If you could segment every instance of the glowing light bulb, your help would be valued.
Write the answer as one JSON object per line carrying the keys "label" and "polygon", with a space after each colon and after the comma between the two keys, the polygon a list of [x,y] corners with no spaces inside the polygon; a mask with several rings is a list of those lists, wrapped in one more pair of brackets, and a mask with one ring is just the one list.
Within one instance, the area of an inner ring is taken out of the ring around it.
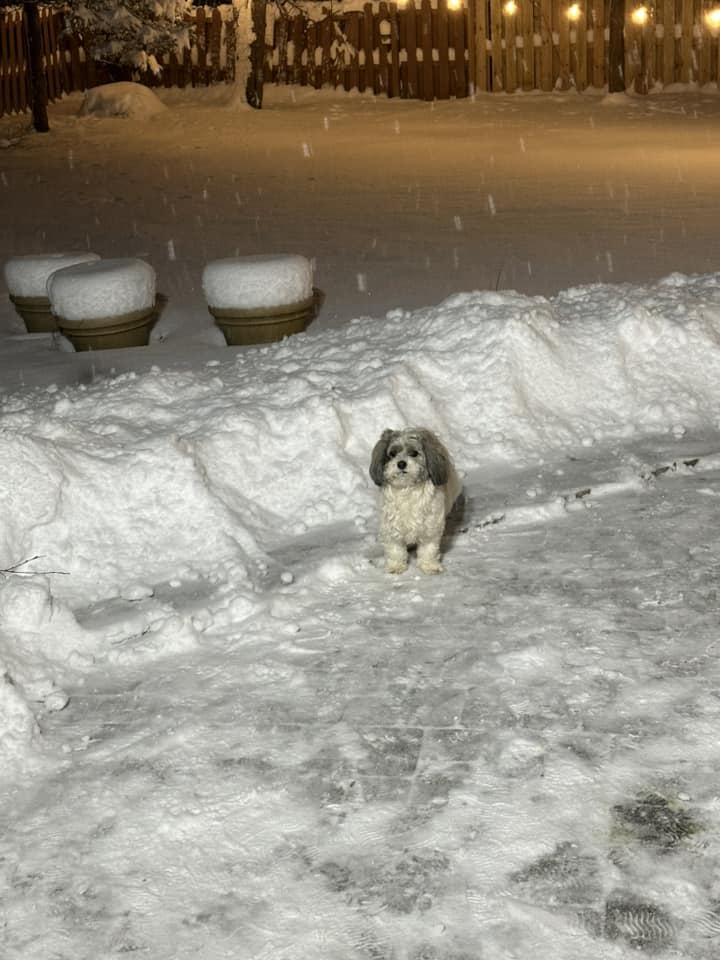
{"label": "glowing light bulb", "polygon": [[580,18],[582,14],[582,10],[579,3],[572,3],[567,9],[567,15],[568,19],[572,22],[577,22]]}
{"label": "glowing light bulb", "polygon": [[720,8],[714,8],[705,13],[705,20],[708,27],[712,33],[716,35],[720,30]]}
{"label": "glowing light bulb", "polygon": [[507,0],[503,7],[503,11],[506,16],[514,16],[518,10],[518,6],[515,0]]}
{"label": "glowing light bulb", "polygon": [[649,12],[647,7],[643,6],[639,6],[634,9],[631,15],[631,18],[634,24],[641,26],[647,22],[649,17]]}
{"label": "glowing light bulb", "polygon": [[462,5],[462,0],[447,0],[447,6],[449,10],[456,10],[461,9]]}

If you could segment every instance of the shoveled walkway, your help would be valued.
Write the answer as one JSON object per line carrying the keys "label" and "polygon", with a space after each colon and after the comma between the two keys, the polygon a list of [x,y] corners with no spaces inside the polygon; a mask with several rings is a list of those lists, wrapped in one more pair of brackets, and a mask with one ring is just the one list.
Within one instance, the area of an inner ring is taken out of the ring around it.
{"label": "shoveled walkway", "polygon": [[710,459],[640,479],[609,483],[597,463],[566,462],[565,473],[535,469],[509,486],[471,483],[465,516],[450,545],[443,577],[385,577],[370,539],[345,530],[290,545],[272,559],[260,612],[185,656],[94,678],[75,691],[65,711],[45,717],[48,774],[18,787],[2,805],[0,951],[6,960],[102,960],[124,954],[157,959],[360,960],[627,960],[641,949],[652,955],[702,960],[716,956],[718,937],[720,683],[717,591],[720,538],[715,506],[720,490],[718,464]]}

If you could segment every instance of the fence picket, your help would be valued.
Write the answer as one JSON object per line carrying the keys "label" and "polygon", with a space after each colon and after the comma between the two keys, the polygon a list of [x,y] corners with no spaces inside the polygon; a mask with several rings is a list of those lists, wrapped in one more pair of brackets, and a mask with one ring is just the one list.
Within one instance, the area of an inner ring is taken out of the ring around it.
{"label": "fence picket", "polygon": [[88,86],[80,52],[81,47],[80,42],[76,36],[69,33],[66,37],[66,54],[69,58],[70,66],[70,84],[67,92],[75,90],[83,90]]}
{"label": "fence picket", "polygon": [[662,14],[663,38],[663,74],[666,83],[675,83],[675,5],[674,0],[661,0],[658,6]]}
{"label": "fence picket", "polygon": [[15,66],[10,57],[10,44],[9,40],[10,32],[14,27],[15,12],[13,10],[9,16],[4,16],[0,22],[0,57],[2,61],[2,70],[0,74],[0,113],[9,113],[19,108],[14,102],[11,97],[10,75]]}
{"label": "fence picket", "polygon": [[490,0],[490,31],[491,41],[490,76],[489,89],[493,91],[501,91],[505,89],[505,85],[503,73],[502,29],[502,0]]}
{"label": "fence picket", "polygon": [[488,67],[487,48],[489,27],[488,20],[488,10],[486,0],[469,0],[469,24],[468,35],[470,43],[469,70],[469,83],[471,84],[473,93],[488,90]]}
{"label": "fence picket", "polygon": [[449,29],[447,0],[437,0],[437,8],[435,14],[436,33],[434,47],[437,52],[437,81],[434,92],[437,99],[450,99],[449,52]]}
{"label": "fence picket", "polygon": [[522,4],[520,11],[521,22],[520,33],[522,45],[519,60],[519,86],[524,90],[532,90],[534,86],[534,68],[535,64],[534,49],[534,20],[535,8],[533,4]]}
{"label": "fence picket", "polygon": [[373,12],[371,3],[364,4],[364,15],[361,26],[361,36],[362,48],[364,59],[364,82],[360,89],[363,91],[368,88],[373,91],[375,90],[374,65],[373,22]]}
{"label": "fence picket", "polygon": [[422,82],[422,98],[427,101],[434,100],[433,85],[433,49],[432,26],[432,10],[430,0],[421,0],[420,21],[420,36],[422,56],[422,68],[421,72]]}
{"label": "fence picket", "polygon": [[510,93],[515,92],[518,86],[517,81],[517,69],[516,20],[517,14],[506,16],[504,24],[505,63],[504,78],[504,89]]}
{"label": "fence picket", "polygon": [[13,22],[9,37],[9,48],[10,72],[9,76],[10,86],[10,96],[11,102],[15,103],[18,109],[23,109],[27,104],[27,85],[25,72],[21,72],[21,63],[25,60],[22,37],[20,30],[22,22],[21,16],[17,16]]}
{"label": "fence picket", "polygon": [[[305,20],[301,17],[294,17],[288,24],[287,29],[292,45],[293,60],[292,67],[287,67],[287,73],[294,83],[307,83],[307,65],[305,61],[305,44],[306,40],[305,27]],[[287,55],[288,44],[286,42],[285,49]]]}
{"label": "fence picket", "polygon": [[540,89],[547,92],[553,90],[553,47],[552,24],[552,0],[541,0],[540,6],[541,66],[541,78]]}
{"label": "fence picket", "polygon": [[349,68],[347,72],[347,90],[359,89],[359,37],[360,33],[359,26],[359,12],[351,12],[348,16],[348,20],[346,24],[346,34],[348,43],[350,47],[350,54],[351,58]]}
{"label": "fence picket", "polygon": [[328,17],[321,21],[319,25],[319,29],[320,63],[317,69],[317,86],[322,87],[330,82],[331,70],[331,46],[333,38],[334,29],[332,19]]}
{"label": "fence picket", "polygon": [[449,43],[454,55],[450,61],[450,95],[459,98],[465,97],[468,91],[467,86],[467,74],[469,66],[466,57],[467,42],[465,33],[467,20],[463,9],[449,11]]}
{"label": "fence picket", "polygon": [[681,71],[680,80],[684,83],[690,83],[697,79],[698,71],[695,59],[695,37],[693,36],[694,16],[693,4],[686,2],[682,6],[682,30],[680,60],[681,64]]}
{"label": "fence picket", "polygon": [[391,30],[390,57],[390,73],[388,93],[390,97],[396,97],[400,96],[400,83],[399,68],[400,64],[399,55],[400,48],[399,39],[399,30],[397,4],[392,2],[389,7]]}
{"label": "fence picket", "polygon": [[[699,45],[699,85],[703,86],[711,81],[712,71],[713,49],[714,43],[712,36],[707,32],[701,32],[698,39]],[[710,4],[712,0],[701,0],[699,14],[702,23],[704,18],[711,8]]]}
{"label": "fence picket", "polygon": [[585,10],[581,9],[578,19],[570,25],[571,59],[571,74],[574,79],[574,85],[580,91],[585,90],[588,84],[587,45],[587,23]]}
{"label": "fence picket", "polygon": [[402,12],[402,18],[405,24],[406,32],[407,70],[407,82],[405,92],[405,96],[409,98],[419,98],[418,75],[418,68],[417,21],[417,11],[412,0]]}
{"label": "fence picket", "polygon": [[383,1],[379,5],[377,14],[374,18],[374,41],[378,59],[377,66],[378,92],[389,93],[389,59],[388,52],[391,41],[391,27],[387,3]]}
{"label": "fence picket", "polygon": [[221,52],[222,24],[222,17],[219,10],[216,6],[212,12],[210,21],[208,45],[211,69],[211,79],[214,84],[222,79]]}
{"label": "fence picket", "polygon": [[196,13],[196,42],[195,46],[196,54],[196,63],[192,75],[192,85],[193,87],[206,80],[207,59],[206,36],[206,14],[204,8],[200,7]]}

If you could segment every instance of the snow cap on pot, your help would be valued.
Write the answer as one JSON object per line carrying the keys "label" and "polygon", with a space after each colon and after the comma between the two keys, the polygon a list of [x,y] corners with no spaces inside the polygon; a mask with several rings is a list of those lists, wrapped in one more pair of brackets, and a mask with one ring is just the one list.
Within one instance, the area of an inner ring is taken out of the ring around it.
{"label": "snow cap on pot", "polygon": [[304,330],[312,318],[314,310],[313,270],[311,262],[303,256],[291,254],[277,254],[227,258],[212,261],[205,266],[202,277],[202,288],[210,311],[230,344],[247,344],[271,342]]}
{"label": "snow cap on pot", "polygon": [[47,292],[47,283],[50,276],[58,270],[77,264],[97,261],[101,258],[95,253],[87,251],[59,252],[15,256],[5,262],[3,273],[10,297],[18,313],[24,321],[28,331],[32,333],[43,333],[55,331],[56,323],[51,310]]}
{"label": "snow cap on pot", "polygon": [[48,295],[61,332],[79,349],[100,349],[147,344],[150,328],[155,320],[156,277],[154,269],[144,261],[133,258],[118,258],[71,266],[54,273],[48,282]]}
{"label": "snow cap on pot", "polygon": [[52,273],[58,270],[78,264],[97,261],[101,258],[95,253],[86,251],[58,252],[42,254],[18,255],[7,260],[4,265],[4,277],[9,293],[16,297],[47,297],[47,282]]}
{"label": "snow cap on pot", "polygon": [[107,318],[119,316],[153,307],[155,299],[155,270],[144,261],[133,258],[117,258],[70,266],[53,274],[48,283],[48,293],[54,314],[76,325],[91,325]]}

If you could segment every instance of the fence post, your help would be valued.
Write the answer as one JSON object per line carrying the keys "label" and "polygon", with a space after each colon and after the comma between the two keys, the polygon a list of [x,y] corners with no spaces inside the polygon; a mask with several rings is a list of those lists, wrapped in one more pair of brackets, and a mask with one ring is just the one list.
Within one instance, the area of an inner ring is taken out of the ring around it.
{"label": "fence post", "polygon": [[251,7],[251,16],[254,35],[250,45],[250,58],[251,66],[246,85],[246,100],[251,107],[261,110],[263,97],[266,22],[266,0],[252,0]]}
{"label": "fence post", "polygon": [[37,0],[24,0],[23,4],[28,30],[29,61],[30,71],[32,113],[34,129],[38,132],[49,132],[49,125],[47,111],[47,84],[44,67],[41,42],[40,19]]}
{"label": "fence post", "polygon": [[624,41],[625,15],[625,0],[610,0],[609,19],[608,74],[608,93],[626,92],[626,79],[624,75],[625,52]]}

